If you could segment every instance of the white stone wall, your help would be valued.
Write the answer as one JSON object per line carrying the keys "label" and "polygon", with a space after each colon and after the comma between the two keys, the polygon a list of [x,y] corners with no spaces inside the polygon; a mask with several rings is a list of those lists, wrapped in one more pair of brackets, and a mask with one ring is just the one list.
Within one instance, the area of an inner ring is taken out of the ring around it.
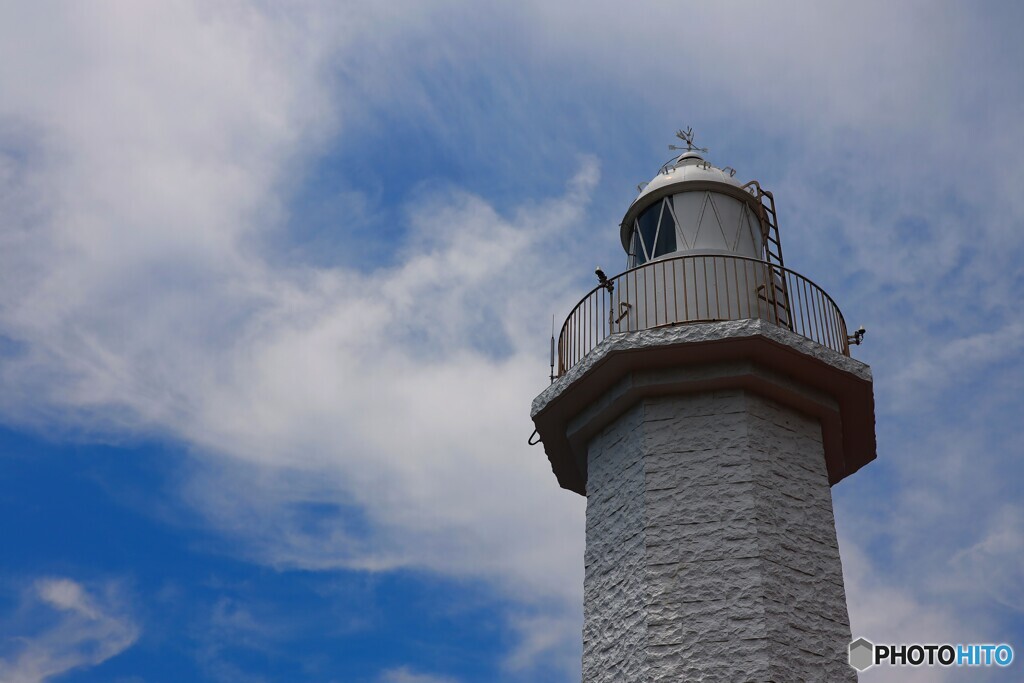
{"label": "white stone wall", "polygon": [[593,484],[587,502],[585,566],[584,639],[583,681],[646,681],[646,550],[644,540],[644,506],[645,474],[641,426],[642,408],[638,406],[622,416],[594,441],[602,444],[601,449],[591,449],[589,457],[589,481]]}
{"label": "white stone wall", "polygon": [[645,399],[592,439],[588,448],[588,489],[583,680],[587,683],[710,681],[856,681],[855,673],[846,663],[846,647],[851,639],[827,476],[818,421],[757,395],[737,390]]}

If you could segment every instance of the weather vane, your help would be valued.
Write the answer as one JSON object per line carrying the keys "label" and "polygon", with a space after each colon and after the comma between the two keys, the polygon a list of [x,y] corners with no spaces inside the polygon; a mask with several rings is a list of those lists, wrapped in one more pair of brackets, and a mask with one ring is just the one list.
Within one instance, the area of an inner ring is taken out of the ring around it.
{"label": "weather vane", "polygon": [[669,145],[669,149],[675,151],[693,151],[708,152],[708,148],[704,148],[696,147],[693,142],[694,134],[691,127],[687,127],[685,131],[681,129],[676,131],[676,137],[686,143],[686,149],[672,144]]}

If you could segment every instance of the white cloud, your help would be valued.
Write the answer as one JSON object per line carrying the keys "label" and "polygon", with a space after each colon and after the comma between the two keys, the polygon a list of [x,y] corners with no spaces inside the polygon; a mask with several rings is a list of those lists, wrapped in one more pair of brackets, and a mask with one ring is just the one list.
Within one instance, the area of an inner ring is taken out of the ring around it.
{"label": "white cloud", "polygon": [[[295,162],[334,126],[336,95],[327,90],[322,70],[343,47],[354,23],[375,21],[364,9],[343,17],[306,4],[295,17],[235,4],[161,6],[112,4],[83,15],[71,4],[46,17],[27,10],[3,23],[46,38],[37,44],[5,43],[18,63],[38,65],[29,79],[20,68],[0,71],[6,97],[0,113],[5,186],[0,331],[16,349],[3,359],[1,405],[7,420],[114,438],[133,433],[166,434],[191,444],[201,456],[188,493],[214,526],[239,537],[258,560],[282,566],[384,568],[411,566],[493,581],[528,602],[574,610],[580,594],[582,501],[557,490],[540,449],[527,449],[529,399],[545,384],[544,340],[551,310],[569,304],[543,252],[579,226],[597,168],[588,160],[566,194],[508,218],[478,198],[453,192],[410,216],[400,264],[374,272],[274,265],[261,251],[264,236],[281,225],[283,200]],[[310,503],[345,504],[347,513],[321,520],[312,534],[294,510]],[[360,533],[345,530],[354,517],[365,521]],[[236,482],[251,476],[254,487],[242,490]]]}
{"label": "white cloud", "polygon": [[[923,438],[906,427],[906,441],[924,455],[883,452],[886,484],[895,492],[887,496],[868,497],[866,482],[854,476],[833,491],[853,635],[879,643],[959,643],[1012,641],[1019,620],[1021,589],[1019,562],[1021,541],[1020,512],[1016,505],[1007,505],[1004,491],[1007,468],[1003,458],[986,456],[995,449],[991,439],[978,436],[984,430],[971,422],[958,424],[959,434],[936,428]],[[930,669],[919,671],[881,667],[862,674],[863,681],[936,680],[960,680],[964,670]],[[999,671],[972,671],[972,676],[981,680],[1000,680]],[[978,418],[984,424],[987,411]]]}
{"label": "white cloud", "polygon": [[440,676],[428,674],[418,673],[408,667],[401,667],[389,669],[381,673],[378,683],[456,683],[456,679],[444,676]]}
{"label": "white cloud", "polygon": [[1018,506],[1007,506],[996,514],[981,540],[956,554],[952,561],[953,566],[963,573],[962,579],[965,583],[983,591],[992,599],[1019,613],[1024,613],[1024,571],[1021,566],[1021,559],[1024,555],[1024,511]]}
{"label": "white cloud", "polygon": [[[892,579],[868,558],[861,548],[850,542],[843,542],[842,547],[843,571],[850,612],[852,638],[864,637],[875,643],[930,643],[961,642],[961,631],[953,610],[946,606],[931,600],[923,599],[914,590],[909,590],[900,578]],[[860,674],[860,680],[877,682],[916,681],[921,683],[950,680],[950,672],[941,668],[924,668],[920,669],[876,667]]]}
{"label": "white cloud", "polygon": [[505,668],[514,671],[529,671],[541,661],[550,661],[563,670],[567,679],[577,677],[581,653],[579,634],[582,630],[582,615],[574,614],[539,615],[535,614],[515,615],[510,620],[513,629],[519,637],[519,642],[507,655],[504,662]]}
{"label": "white cloud", "polygon": [[71,670],[100,664],[130,647],[138,637],[139,630],[127,609],[123,596],[115,583],[89,591],[82,584],[67,578],[40,578],[22,595],[22,605],[5,626],[13,645],[0,660],[0,679],[7,683],[40,683]]}
{"label": "white cloud", "polygon": [[893,407],[903,411],[916,409],[918,403],[930,395],[939,395],[945,390],[956,389],[992,368],[1019,358],[1024,345],[1024,323],[1013,321],[1004,324],[998,329],[991,331],[965,332],[963,336],[948,338],[930,339],[930,348],[911,358],[901,367],[897,369],[890,382],[894,388]]}
{"label": "white cloud", "polygon": [[[906,567],[898,560],[891,564],[872,561],[862,548],[850,539],[841,538],[844,575],[849,603],[852,635],[885,644],[1012,642],[1012,638],[985,604],[986,599],[994,599],[1017,611],[1022,611],[1020,561],[1022,539],[1019,510],[1008,510],[1001,515],[983,541],[955,555],[949,563],[940,561],[934,569]],[[965,680],[966,670],[955,667],[906,667],[882,665],[860,673],[859,680],[866,683],[896,683],[907,681],[924,683]],[[970,680],[1005,680],[1006,670],[995,668],[970,671]]]}

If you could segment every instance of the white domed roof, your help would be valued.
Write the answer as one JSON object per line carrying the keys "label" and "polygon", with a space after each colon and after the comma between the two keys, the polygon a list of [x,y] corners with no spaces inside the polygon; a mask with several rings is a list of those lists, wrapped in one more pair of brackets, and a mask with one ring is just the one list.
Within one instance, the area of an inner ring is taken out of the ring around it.
{"label": "white domed roof", "polygon": [[677,183],[696,181],[708,181],[725,183],[737,188],[742,188],[744,184],[734,178],[735,171],[721,169],[710,164],[696,151],[688,151],[662,167],[661,171],[643,188],[633,203],[634,205],[644,197],[663,187]]}

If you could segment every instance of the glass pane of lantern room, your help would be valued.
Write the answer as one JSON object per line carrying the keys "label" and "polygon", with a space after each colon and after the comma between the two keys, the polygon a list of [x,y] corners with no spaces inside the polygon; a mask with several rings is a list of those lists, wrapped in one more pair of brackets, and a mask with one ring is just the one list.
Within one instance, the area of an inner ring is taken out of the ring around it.
{"label": "glass pane of lantern room", "polygon": [[664,207],[662,214],[654,251],[654,256],[661,256],[676,251],[676,228],[670,205],[670,199],[663,200]]}
{"label": "glass pane of lantern room", "polygon": [[630,260],[629,267],[635,267],[647,262],[640,242],[638,230],[634,229],[632,235],[630,242]]}
{"label": "glass pane of lantern room", "polygon": [[641,213],[638,219],[639,233],[648,259],[652,256],[661,208],[661,202],[657,202]]}

